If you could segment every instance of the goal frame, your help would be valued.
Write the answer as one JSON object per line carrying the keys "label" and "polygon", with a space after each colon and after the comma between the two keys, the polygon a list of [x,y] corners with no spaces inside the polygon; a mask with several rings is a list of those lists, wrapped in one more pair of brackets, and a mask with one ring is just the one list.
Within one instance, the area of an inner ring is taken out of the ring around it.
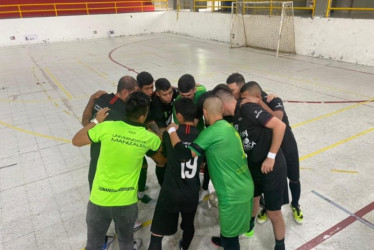
{"label": "goal frame", "polygon": [[[230,42],[230,48],[234,48],[232,40],[235,35],[237,35],[233,33],[235,23],[234,20],[234,16],[238,16],[241,15],[241,22],[242,22],[245,41],[245,45],[239,47],[252,47],[248,45],[247,36],[247,32],[244,18],[245,12],[244,14],[238,11],[241,7],[238,6],[242,5],[269,4],[271,7],[275,3],[281,5],[281,12],[278,31],[277,36],[276,49],[273,49],[257,47],[256,48],[272,50],[276,50],[276,57],[278,57],[280,52],[280,45],[282,37],[283,22],[286,8],[290,8],[291,10],[292,17],[294,17],[293,1],[259,1],[249,2],[244,0],[240,1],[232,2],[231,7],[231,19]],[[292,26],[293,46],[293,51],[288,53],[296,53],[295,48],[295,42],[294,23],[294,19],[292,19]]]}

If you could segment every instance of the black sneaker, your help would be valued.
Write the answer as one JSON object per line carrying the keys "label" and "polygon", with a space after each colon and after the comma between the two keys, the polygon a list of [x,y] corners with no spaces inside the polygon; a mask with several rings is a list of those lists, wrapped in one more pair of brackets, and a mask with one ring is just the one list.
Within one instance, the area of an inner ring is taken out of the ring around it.
{"label": "black sneaker", "polygon": [[222,247],[221,237],[213,236],[211,239],[211,241],[214,245],[218,247]]}

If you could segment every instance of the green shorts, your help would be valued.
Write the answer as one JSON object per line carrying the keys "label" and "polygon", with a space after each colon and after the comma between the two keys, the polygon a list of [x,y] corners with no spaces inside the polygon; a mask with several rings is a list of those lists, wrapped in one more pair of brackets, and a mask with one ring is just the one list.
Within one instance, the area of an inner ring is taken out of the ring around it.
{"label": "green shorts", "polygon": [[219,219],[221,234],[226,237],[235,237],[245,233],[249,231],[251,216],[252,218],[253,199],[252,199],[244,203],[234,204],[219,204]]}

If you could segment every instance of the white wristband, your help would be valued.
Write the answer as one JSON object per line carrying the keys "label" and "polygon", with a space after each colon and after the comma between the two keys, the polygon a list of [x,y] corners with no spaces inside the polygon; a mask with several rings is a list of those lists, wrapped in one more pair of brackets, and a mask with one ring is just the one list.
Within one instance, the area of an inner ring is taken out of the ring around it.
{"label": "white wristband", "polygon": [[96,124],[97,125],[99,123],[97,119],[95,118],[94,118],[89,122],[92,122]]}
{"label": "white wristband", "polygon": [[267,158],[274,159],[275,159],[276,155],[275,153],[269,152],[267,156]]}
{"label": "white wristband", "polygon": [[168,133],[170,134],[174,132],[176,132],[176,131],[175,127],[172,127],[168,129]]}

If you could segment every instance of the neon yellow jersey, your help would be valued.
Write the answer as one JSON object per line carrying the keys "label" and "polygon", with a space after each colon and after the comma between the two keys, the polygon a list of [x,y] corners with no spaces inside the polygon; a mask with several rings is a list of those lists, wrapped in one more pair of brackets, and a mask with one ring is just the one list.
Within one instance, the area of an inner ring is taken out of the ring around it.
{"label": "neon yellow jersey", "polygon": [[138,201],[137,197],[138,181],[144,156],[149,151],[157,151],[161,144],[159,137],[145,129],[141,124],[119,121],[106,121],[97,125],[88,131],[88,136],[92,142],[101,142],[101,148],[96,172],[90,197],[90,201],[96,205],[105,206],[122,206],[134,204]]}

